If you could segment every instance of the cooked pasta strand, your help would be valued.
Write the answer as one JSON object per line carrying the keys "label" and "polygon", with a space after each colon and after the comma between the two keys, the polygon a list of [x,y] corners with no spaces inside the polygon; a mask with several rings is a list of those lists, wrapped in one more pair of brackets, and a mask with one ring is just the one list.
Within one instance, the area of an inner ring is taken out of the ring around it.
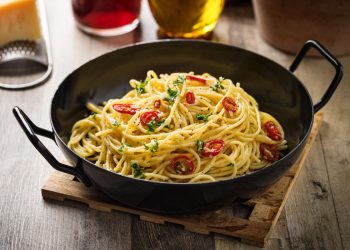
{"label": "cooked pasta strand", "polygon": [[[287,144],[282,127],[276,119],[267,113],[259,111],[257,101],[242,89],[239,83],[234,84],[228,79],[216,78],[207,73],[195,76],[193,72],[187,73],[157,74],[153,71],[148,71],[145,81],[130,80],[130,84],[133,89],[120,99],[112,99],[107,101],[102,105],[88,103],[87,107],[93,114],[75,123],[68,145],[75,153],[91,161],[98,166],[122,175],[145,179],[150,181],[191,183],[216,181],[236,177],[266,167],[278,158],[279,151],[287,148]],[[272,122],[275,127],[266,128],[268,122]],[[210,148],[209,143],[213,141],[217,143]],[[216,154],[209,150],[219,150]],[[274,131],[270,133],[267,129]]]}

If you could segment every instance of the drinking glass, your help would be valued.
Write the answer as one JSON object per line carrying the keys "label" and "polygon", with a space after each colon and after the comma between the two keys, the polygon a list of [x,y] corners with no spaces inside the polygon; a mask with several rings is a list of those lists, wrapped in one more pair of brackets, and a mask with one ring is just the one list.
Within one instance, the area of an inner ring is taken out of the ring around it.
{"label": "drinking glass", "polygon": [[99,36],[111,36],[123,34],[131,31],[137,27],[139,19],[141,0],[72,0],[72,4],[74,16],[77,22],[78,27],[87,33]]}
{"label": "drinking glass", "polygon": [[151,11],[155,19],[159,26],[159,31],[161,36],[180,38],[204,38],[210,35],[214,29],[221,13],[224,5],[225,0],[148,0]]}

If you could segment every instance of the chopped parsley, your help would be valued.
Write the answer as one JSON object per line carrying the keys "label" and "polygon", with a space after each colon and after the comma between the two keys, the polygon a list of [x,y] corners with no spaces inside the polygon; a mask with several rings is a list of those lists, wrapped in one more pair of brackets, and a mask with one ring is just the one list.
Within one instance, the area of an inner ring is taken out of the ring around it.
{"label": "chopped parsley", "polygon": [[175,99],[178,95],[178,90],[173,90],[170,88],[167,89],[168,96],[163,99],[169,103],[169,104],[173,104]]}
{"label": "chopped parsley", "polygon": [[133,161],[130,166],[132,168],[133,176],[136,178],[144,179],[145,175],[144,177],[144,172],[138,164],[137,162]]}
{"label": "chopped parsley", "polygon": [[125,146],[123,143],[118,149],[118,152],[124,152]]}
{"label": "chopped parsley", "polygon": [[213,85],[210,87],[213,91],[218,92],[219,92],[220,89],[225,89],[223,85],[222,86],[222,81],[225,79],[222,77],[218,77],[220,78],[216,81],[215,85]]}
{"label": "chopped parsley", "polygon": [[146,79],[142,81],[143,80],[140,80],[140,84],[136,85],[135,89],[138,94],[141,94],[146,93],[146,89],[145,88],[148,83],[150,79],[147,77]]}
{"label": "chopped parsley", "polygon": [[210,115],[210,114],[205,115],[207,114],[196,114],[197,121],[198,120],[204,120],[202,121],[207,122]]}
{"label": "chopped parsley", "polygon": [[89,119],[97,120],[96,119],[96,113],[92,113],[89,117]]}
{"label": "chopped parsley", "polygon": [[151,140],[151,141],[148,145],[144,144],[145,149],[148,150],[153,153],[157,152],[157,151],[159,147],[158,141],[156,140]]}
{"label": "chopped parsley", "polygon": [[126,143],[122,143],[122,145],[118,148],[118,152],[124,152],[126,147],[131,147],[131,145]]}
{"label": "chopped parsley", "polygon": [[197,150],[199,154],[201,154],[203,149],[204,143],[205,142],[201,140],[197,140],[196,144],[197,146]]}
{"label": "chopped parsley", "polygon": [[112,124],[113,126],[118,127],[121,125],[118,121],[115,120]]}
{"label": "chopped parsley", "polygon": [[176,86],[177,86],[184,83],[186,79],[184,75],[178,75],[178,78],[172,83]]}
{"label": "chopped parsley", "polygon": [[162,120],[157,122],[158,121],[152,120],[147,124],[148,130],[148,132],[154,132],[156,128],[157,128],[163,123],[164,123],[165,120],[163,118]]}

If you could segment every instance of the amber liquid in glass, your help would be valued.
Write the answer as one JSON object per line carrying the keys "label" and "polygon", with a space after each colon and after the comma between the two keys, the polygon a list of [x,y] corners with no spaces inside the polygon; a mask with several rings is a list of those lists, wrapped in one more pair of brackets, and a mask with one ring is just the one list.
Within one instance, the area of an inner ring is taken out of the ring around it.
{"label": "amber liquid in glass", "polygon": [[166,36],[170,37],[193,38],[204,37],[213,31],[224,6],[224,0],[148,0],[152,14],[159,26],[160,32]]}

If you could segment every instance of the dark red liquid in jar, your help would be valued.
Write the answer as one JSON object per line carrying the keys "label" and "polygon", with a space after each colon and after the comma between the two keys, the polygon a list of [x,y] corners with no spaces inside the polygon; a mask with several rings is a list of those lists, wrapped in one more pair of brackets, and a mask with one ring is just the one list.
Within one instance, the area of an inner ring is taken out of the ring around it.
{"label": "dark red liquid in jar", "polygon": [[88,27],[100,29],[108,29],[121,27],[127,25],[131,23],[138,18],[140,11],[141,0],[72,0],[73,10],[76,20],[82,25]]}

